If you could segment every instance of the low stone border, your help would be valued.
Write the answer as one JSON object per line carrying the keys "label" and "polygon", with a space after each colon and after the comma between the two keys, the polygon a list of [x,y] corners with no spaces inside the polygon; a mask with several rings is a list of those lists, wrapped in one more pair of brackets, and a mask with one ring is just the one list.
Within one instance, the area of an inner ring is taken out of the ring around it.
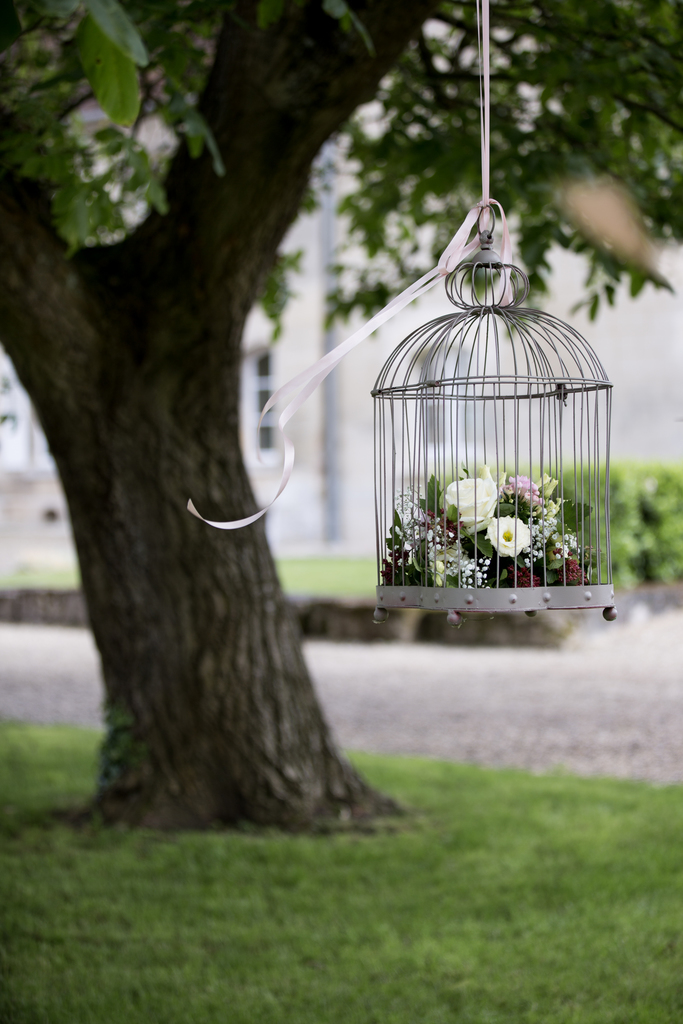
{"label": "low stone border", "polygon": [[28,588],[0,590],[0,622],[27,623],[83,627],[89,625],[85,600],[82,590],[48,590]]}
{"label": "low stone border", "polygon": [[380,624],[373,622],[374,600],[314,600],[294,599],[292,603],[297,611],[304,636],[341,641],[385,642],[390,641],[443,643],[464,646],[526,646],[557,647],[573,628],[572,613],[542,613],[532,619],[522,614],[511,614],[494,617],[475,615],[465,616],[465,621],[459,629],[448,625],[445,613],[435,613],[414,609],[392,609],[387,620]]}
{"label": "low stone border", "polygon": [[[376,624],[371,616],[376,603],[368,599],[317,599],[293,597],[290,602],[298,617],[304,637],[338,641],[383,642],[395,641],[440,643],[458,646],[513,646],[556,647],[577,628],[592,630],[604,626],[600,611],[542,612],[532,619],[520,614],[498,615],[494,619],[471,614],[459,630],[448,626],[445,614],[408,609],[392,610],[386,623]],[[89,624],[82,590],[17,589],[0,591],[0,622],[27,623],[84,627]],[[635,621],[675,608],[683,607],[683,583],[669,584],[648,584],[616,596],[620,621]]]}

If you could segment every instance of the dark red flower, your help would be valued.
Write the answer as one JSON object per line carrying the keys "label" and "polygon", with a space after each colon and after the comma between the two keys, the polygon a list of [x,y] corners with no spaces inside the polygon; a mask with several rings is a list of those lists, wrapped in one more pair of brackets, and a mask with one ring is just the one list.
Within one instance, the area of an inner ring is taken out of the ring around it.
{"label": "dark red flower", "polygon": [[[517,579],[516,586],[519,588],[529,588],[533,585],[535,587],[540,587],[541,583],[540,577],[536,575],[532,576],[530,570],[526,568],[518,568],[516,579]],[[513,577],[513,586],[514,584],[514,575]]]}
{"label": "dark red flower", "polygon": [[400,581],[402,574],[403,557],[409,553],[399,549],[389,553],[390,559],[383,559],[383,566],[381,572],[381,576],[384,584],[388,586],[396,585],[394,581]]}
{"label": "dark red flower", "polygon": [[566,583],[575,585],[581,583],[583,579],[583,573],[580,564],[574,558],[566,557],[564,564],[564,571],[560,571],[559,575],[563,582],[566,578]]}

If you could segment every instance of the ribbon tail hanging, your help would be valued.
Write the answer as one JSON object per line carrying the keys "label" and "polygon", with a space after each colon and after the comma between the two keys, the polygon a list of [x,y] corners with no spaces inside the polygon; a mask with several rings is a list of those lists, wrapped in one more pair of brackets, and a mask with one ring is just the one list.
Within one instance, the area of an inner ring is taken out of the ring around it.
{"label": "ribbon tail hanging", "polygon": [[[437,282],[454,271],[464,258],[476,250],[479,245],[478,233],[470,242],[468,238],[484,211],[490,212],[493,206],[497,207],[501,215],[502,232],[501,259],[504,265],[511,262],[512,248],[506,217],[501,204],[489,196],[490,166],[490,113],[489,0],[482,0],[484,18],[480,19],[479,0],[477,0],[477,16],[480,53],[483,57],[481,81],[484,85],[481,99],[482,125],[482,200],[470,209],[454,236],[442,254],[436,266],[404,290],[341,344],[275,391],[265,403],[257,429],[257,437],[264,417],[279,401],[294,396],[280,415],[277,426],[283,440],[284,456],[281,478],[275,497],[259,511],[242,519],[222,522],[205,520],[190,499],[187,507],[191,513],[212,527],[223,530],[235,530],[252,524],[264,515],[286,488],[292,473],[295,457],[295,446],[285,431],[286,424],[345,356],[408,305],[431,289]],[[509,305],[513,298],[509,272],[503,268],[504,287],[500,305]]]}

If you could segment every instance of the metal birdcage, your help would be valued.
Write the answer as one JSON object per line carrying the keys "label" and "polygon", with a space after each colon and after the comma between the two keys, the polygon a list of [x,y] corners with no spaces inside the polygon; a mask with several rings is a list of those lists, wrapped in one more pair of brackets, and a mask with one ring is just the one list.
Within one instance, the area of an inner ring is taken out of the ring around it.
{"label": "metal birdcage", "polygon": [[610,556],[609,471],[611,384],[592,347],[572,328],[543,311],[521,306],[530,291],[527,275],[492,252],[492,232],[480,233],[480,250],[446,279],[446,292],[456,310],[421,327],[398,345],[382,368],[373,391],[375,414],[375,486],[378,574],[376,622],[385,620],[389,609],[405,607],[447,611],[450,624],[459,625],[464,613],[537,612],[544,609],[601,608],[606,619],[616,618]]}

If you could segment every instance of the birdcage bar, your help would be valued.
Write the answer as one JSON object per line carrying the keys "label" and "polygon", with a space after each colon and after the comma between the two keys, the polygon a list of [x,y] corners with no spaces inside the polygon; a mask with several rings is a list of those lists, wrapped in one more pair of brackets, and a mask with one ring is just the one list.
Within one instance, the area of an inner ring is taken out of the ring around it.
{"label": "birdcage bar", "polygon": [[519,269],[505,264],[484,244],[479,255],[448,278],[446,288],[457,311],[422,326],[397,346],[383,367],[375,384],[375,457],[378,608],[415,607],[494,612],[576,607],[613,608],[609,521],[609,428],[611,413],[611,385],[595,353],[578,333],[548,313],[520,307],[528,294],[528,280]]}

